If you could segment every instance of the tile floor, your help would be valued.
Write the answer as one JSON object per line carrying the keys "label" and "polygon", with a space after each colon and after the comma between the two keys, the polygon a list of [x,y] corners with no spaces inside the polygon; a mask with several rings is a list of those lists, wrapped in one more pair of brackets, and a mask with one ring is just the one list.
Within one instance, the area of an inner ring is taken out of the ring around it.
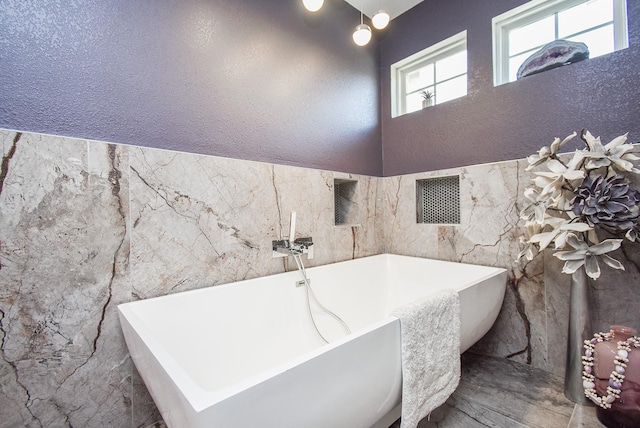
{"label": "tile floor", "polygon": [[[585,407],[575,404],[563,396],[563,377],[523,364],[513,362],[503,358],[486,357],[466,352],[462,357],[462,373],[459,387],[446,403],[431,414],[430,420],[424,419],[419,423],[419,428],[476,428],[485,427],[518,428],[526,427],[537,428],[576,428],[580,427],[597,428],[605,427],[596,418],[595,407]],[[399,427],[397,422],[391,428]]]}

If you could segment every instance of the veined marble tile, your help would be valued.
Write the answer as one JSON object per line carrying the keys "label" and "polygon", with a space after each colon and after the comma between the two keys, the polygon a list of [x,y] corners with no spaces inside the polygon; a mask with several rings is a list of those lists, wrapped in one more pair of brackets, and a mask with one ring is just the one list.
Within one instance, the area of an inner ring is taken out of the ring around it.
{"label": "veined marble tile", "polygon": [[[410,254],[465,263],[478,263],[507,267],[511,264],[507,256],[516,250],[508,238],[518,219],[518,215],[515,204],[517,173],[516,163],[497,163],[487,165],[385,178],[385,190],[386,214],[389,218],[385,237],[388,250],[393,253]],[[459,225],[420,224],[416,220],[416,180],[458,175],[460,179],[460,214],[461,220]]]}
{"label": "veined marble tile", "polygon": [[131,181],[133,238],[132,259],[135,266],[132,273],[134,294],[141,298],[225,283],[281,272],[295,267],[291,260],[284,258],[272,258],[272,240],[289,236],[291,211],[297,212],[296,237],[311,236],[314,241],[314,259],[303,258],[308,267],[381,252],[382,246],[375,229],[376,179],[369,177],[357,177],[362,205],[359,226],[351,228],[335,227],[334,222],[333,173],[307,169],[142,148],[131,148]]}
{"label": "veined marble tile", "polygon": [[398,176],[383,178],[383,189],[384,235],[386,252],[403,255],[411,255],[435,259],[439,259],[438,234],[438,226],[431,225],[417,224],[415,180],[419,177],[424,179],[425,174],[416,174],[412,175]]}
{"label": "veined marble tile", "polygon": [[[521,196],[531,177],[530,173],[524,172],[524,166],[517,161],[512,161],[394,177],[384,178],[385,215],[388,219],[385,223],[385,241],[389,252],[460,262],[502,267],[509,270],[509,282],[502,310],[493,330],[473,348],[478,352],[507,357],[517,361],[545,367],[547,358],[546,315],[544,285],[541,280],[543,264],[537,259],[532,262],[522,264],[515,261],[521,249],[517,238],[523,233],[519,223],[519,212],[522,207]],[[449,176],[460,176],[460,225],[418,224],[416,218],[416,180]]]}
{"label": "veined marble tile", "polygon": [[[492,354],[495,355],[508,356],[511,360],[529,364],[539,368],[548,369],[548,357],[549,348],[548,339],[548,320],[547,316],[548,300],[546,294],[546,284],[544,280],[544,259],[543,254],[539,254],[530,261],[524,259],[516,261],[518,253],[521,249],[520,238],[525,235],[523,224],[519,218],[519,213],[529,202],[525,202],[524,193],[525,189],[531,185],[534,174],[525,170],[528,165],[526,160],[509,162],[517,167],[517,192],[515,197],[518,219],[510,235],[510,240],[513,246],[510,258],[512,265],[512,271],[508,285],[509,295],[513,300],[513,318],[524,332],[526,340],[525,346],[521,348],[511,348],[511,354]],[[502,332],[501,337],[505,343],[509,343],[505,333],[510,330],[504,326],[497,325],[495,330]]]}
{"label": "veined marble tile", "polygon": [[[349,174],[348,179],[358,181],[355,201],[358,205],[358,219],[357,224],[334,226],[333,216],[334,210],[333,196],[334,190],[332,184],[326,197],[331,199],[328,205],[332,218],[325,227],[327,235],[330,239],[325,247],[326,256],[318,260],[318,264],[325,264],[320,261],[334,259],[330,262],[336,262],[383,253],[385,249],[385,243],[383,237],[383,231],[380,227],[384,220],[379,202],[379,196],[382,186],[379,178]],[[345,179],[345,174],[335,173],[331,179]],[[324,251],[321,246],[320,251]]]}
{"label": "veined marble tile", "polygon": [[128,224],[128,182],[121,172],[128,169],[128,161],[122,147],[73,139],[4,131],[0,134],[3,144],[3,180],[0,198],[0,237],[1,241],[0,306],[2,344],[0,426],[100,426],[129,424],[128,408],[131,400],[129,384],[130,364],[120,332],[114,305],[130,299],[127,279],[129,246]]}
{"label": "veined marble tile", "polygon": [[[2,131],[3,167],[0,200],[0,263],[0,336],[2,343],[0,406],[0,426],[32,425],[129,426],[150,424],[159,417],[129,358],[117,319],[117,303],[270,274],[296,268],[289,260],[271,258],[271,240],[288,235],[291,210],[298,213],[297,236],[313,236],[316,258],[304,262],[310,266],[381,253],[385,246],[378,228],[382,222],[378,178],[95,142],[37,134]],[[339,227],[334,226],[334,178],[357,180],[358,217],[354,225]]]}
{"label": "veined marble tile", "polygon": [[273,183],[272,172],[268,164],[250,163],[245,164],[232,160],[143,148],[130,148],[131,158],[132,260],[135,267],[132,271],[133,292],[136,298],[144,298],[209,286],[275,272],[278,266],[270,267],[270,235],[275,236],[276,211],[266,203],[275,201],[273,186],[259,191],[254,183]]}

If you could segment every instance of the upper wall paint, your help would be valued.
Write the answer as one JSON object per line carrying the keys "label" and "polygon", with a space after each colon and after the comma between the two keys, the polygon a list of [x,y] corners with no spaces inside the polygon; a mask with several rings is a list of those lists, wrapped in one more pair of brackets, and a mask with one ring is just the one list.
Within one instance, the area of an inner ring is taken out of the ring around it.
{"label": "upper wall paint", "polygon": [[[554,137],[563,138],[571,133],[585,128],[607,141],[628,131],[632,142],[640,141],[640,5],[640,1],[628,0],[629,36],[630,48],[614,53],[528,77],[520,81],[494,87],[492,77],[492,18],[527,2],[520,0],[498,0],[475,2],[460,0],[428,0],[392,21],[392,25],[381,43],[382,142],[385,176],[396,175],[521,158],[529,155],[552,142]],[[407,115],[391,118],[390,81],[390,66],[397,61],[466,29],[468,37],[468,96]],[[566,150],[572,150],[582,146],[577,142]]]}
{"label": "upper wall paint", "polygon": [[313,14],[304,11],[299,0],[262,1],[197,0],[183,1],[159,0],[82,0],[78,2],[47,0],[3,0],[0,4],[0,127],[213,155],[374,175],[382,175],[380,132],[378,53],[375,43],[365,49],[354,46],[350,35],[360,15],[344,1],[328,1],[320,12]]}

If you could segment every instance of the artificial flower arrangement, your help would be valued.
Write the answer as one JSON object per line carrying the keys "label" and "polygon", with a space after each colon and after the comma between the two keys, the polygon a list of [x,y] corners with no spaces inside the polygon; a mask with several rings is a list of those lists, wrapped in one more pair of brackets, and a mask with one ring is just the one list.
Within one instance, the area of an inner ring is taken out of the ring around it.
{"label": "artificial flower arrangement", "polygon": [[[519,214],[525,222],[528,238],[521,237],[521,242],[526,246],[517,259],[524,257],[531,260],[536,252],[549,248],[560,250],[553,255],[565,262],[562,272],[570,275],[584,265],[587,276],[596,279],[600,276],[599,260],[612,268],[624,270],[622,263],[606,254],[619,248],[624,238],[635,242],[640,236],[640,194],[623,174],[640,174],[634,162],[640,159],[633,152],[635,147],[627,142],[627,134],[617,137],[605,145],[589,132],[582,130],[581,137],[587,149],[576,150],[568,162],[563,161],[557,151],[578,134],[574,133],[562,140],[556,138],[550,146],[541,148],[537,153],[527,158],[529,165],[526,170],[531,171],[543,165],[547,169],[535,172],[534,186],[525,189],[524,195],[529,203]],[[601,239],[602,231],[615,238]]]}

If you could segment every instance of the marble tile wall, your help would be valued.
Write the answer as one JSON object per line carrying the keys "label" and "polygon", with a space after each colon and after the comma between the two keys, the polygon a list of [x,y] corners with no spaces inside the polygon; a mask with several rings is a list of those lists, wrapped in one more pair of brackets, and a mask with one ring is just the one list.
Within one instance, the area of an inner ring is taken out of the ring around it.
{"label": "marble tile wall", "polygon": [[[0,177],[0,427],[32,426],[145,427],[160,418],[130,360],[117,318],[116,306],[123,302],[256,277],[289,270],[286,259],[271,259],[271,240],[288,234],[290,211],[297,211],[299,236],[313,236],[316,248],[314,259],[307,262],[309,267],[384,252],[377,196],[379,180],[369,177],[189,154],[4,130],[0,132],[3,159]],[[333,227],[333,178],[358,180],[359,226]]]}
{"label": "marble tile wall", "polygon": [[[473,349],[477,352],[504,357],[558,373],[563,371],[569,277],[560,274],[556,259],[545,254],[524,265],[516,264],[520,196],[530,177],[518,161],[383,178],[363,176],[28,133],[0,130],[2,153],[0,185],[0,428],[19,426],[147,427],[160,418],[131,362],[121,334],[116,311],[118,303],[292,270],[286,259],[271,259],[271,240],[288,234],[290,211],[298,211],[298,236],[313,236],[316,256],[306,264],[312,266],[386,252],[506,267],[511,273],[502,313],[492,331]],[[624,249],[626,272],[606,272],[593,288],[595,328],[604,329],[610,323],[624,323],[639,327],[640,291],[638,284],[640,253],[632,245]],[[457,174],[461,177],[461,225],[416,225],[415,180]],[[357,180],[358,226],[334,226],[333,179]]]}
{"label": "marble tile wall", "polygon": [[[523,190],[530,185],[532,173],[525,171],[527,161],[519,160],[385,178],[382,185],[385,216],[384,231],[387,252],[460,262],[499,266],[509,270],[509,279],[503,307],[494,327],[472,350],[481,354],[504,357],[558,374],[564,375],[566,341],[568,324],[570,276],[561,273],[563,263],[546,251],[529,262],[515,262],[520,251],[519,238],[523,233],[519,223],[519,213],[523,206]],[[626,266],[624,273],[602,266],[602,277],[597,281],[591,281],[592,313],[592,326],[595,331],[608,331],[611,324],[621,324],[640,328],[640,244],[625,242],[622,249],[611,254]],[[448,176],[460,176],[460,225],[417,224],[415,206],[416,180]]]}

